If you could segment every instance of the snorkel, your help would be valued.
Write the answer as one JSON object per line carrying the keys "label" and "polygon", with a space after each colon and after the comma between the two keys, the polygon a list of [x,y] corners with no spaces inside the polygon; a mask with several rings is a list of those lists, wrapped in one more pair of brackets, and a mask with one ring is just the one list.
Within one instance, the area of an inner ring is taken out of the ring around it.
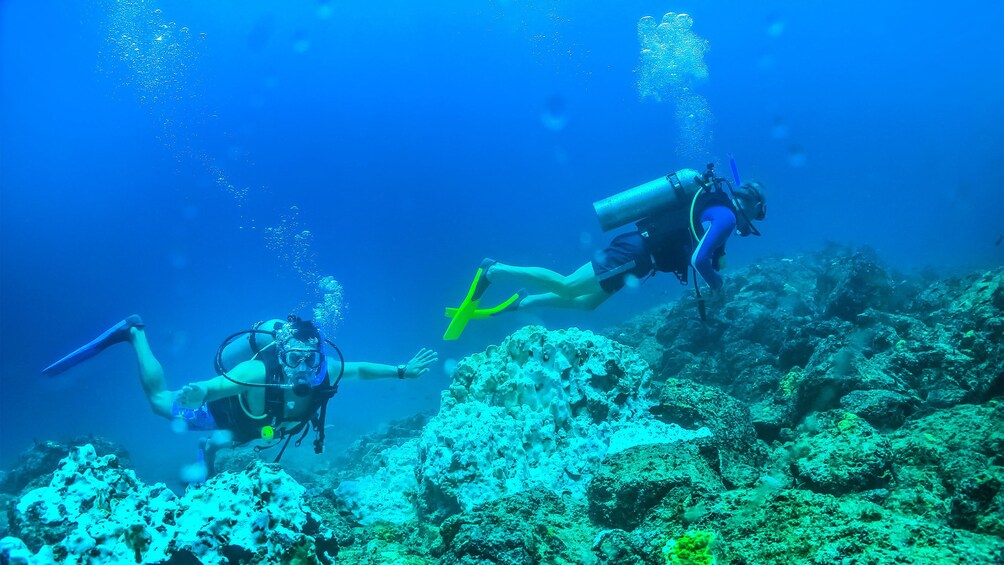
{"label": "snorkel", "polygon": [[[743,207],[738,204],[738,198],[735,193],[732,186],[726,182],[728,186],[730,195],[735,203],[736,210],[742,217],[745,223],[743,227],[736,230],[739,235],[744,237],[750,235],[761,236],[761,234],[751,221]],[[739,173],[734,156],[731,152],[728,154],[735,184],[733,186],[737,189],[742,186]]]}
{"label": "snorkel", "polygon": [[730,161],[730,165],[733,175],[735,186],[737,187],[741,186],[741,182],[739,174],[734,155],[730,152],[728,155]]}

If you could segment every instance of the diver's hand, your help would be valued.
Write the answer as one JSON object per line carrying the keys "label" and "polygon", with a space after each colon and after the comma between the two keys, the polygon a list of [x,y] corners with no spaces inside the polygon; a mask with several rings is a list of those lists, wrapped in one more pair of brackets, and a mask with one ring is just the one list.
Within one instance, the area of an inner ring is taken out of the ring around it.
{"label": "diver's hand", "polygon": [[405,365],[405,378],[416,378],[429,372],[431,365],[438,361],[438,354],[434,351],[423,348]]}
{"label": "diver's hand", "polygon": [[205,403],[207,392],[204,386],[197,383],[190,383],[178,391],[176,401],[183,407],[189,409],[197,409]]}

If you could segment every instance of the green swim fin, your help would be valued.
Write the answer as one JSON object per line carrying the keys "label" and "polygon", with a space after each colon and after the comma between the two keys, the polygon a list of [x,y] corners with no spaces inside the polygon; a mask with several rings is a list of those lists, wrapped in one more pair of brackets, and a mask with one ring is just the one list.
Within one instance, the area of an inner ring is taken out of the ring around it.
{"label": "green swim fin", "polygon": [[[469,320],[485,319],[490,316],[485,309],[475,309],[469,316]],[[450,318],[455,318],[456,314],[460,309],[456,307],[447,307],[445,310],[445,317]]]}
{"label": "green swim fin", "polygon": [[487,279],[485,279],[485,284],[481,286],[482,279],[486,270],[483,263],[477,270],[474,279],[471,284],[469,291],[460,306],[453,310],[452,319],[443,337],[444,340],[455,340],[459,338],[466,326],[469,320],[474,316],[485,288],[487,288]]}
{"label": "green swim fin", "polygon": [[[482,309],[476,309],[469,315],[469,319],[482,319],[487,318],[504,310],[516,301],[520,299],[521,294],[518,292],[505,301],[494,307]],[[460,309],[448,307],[445,311],[445,316],[454,319]]]}

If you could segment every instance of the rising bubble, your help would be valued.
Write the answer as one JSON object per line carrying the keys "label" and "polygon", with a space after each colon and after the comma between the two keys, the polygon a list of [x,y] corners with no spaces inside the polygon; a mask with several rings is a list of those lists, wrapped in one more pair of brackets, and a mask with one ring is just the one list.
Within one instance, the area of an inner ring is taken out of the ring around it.
{"label": "rising bubble", "polygon": [[206,466],[203,462],[196,462],[182,467],[179,474],[182,482],[186,484],[202,484],[208,479],[208,470]]}
{"label": "rising bubble", "polygon": [[659,21],[648,15],[638,21],[638,38],[640,46],[639,63],[637,69],[640,98],[676,104],[676,122],[678,130],[677,152],[682,158],[701,158],[707,155],[712,136],[713,115],[705,98],[695,92],[696,88],[708,79],[708,70],[704,58],[710,47],[710,43],[693,32],[693,20],[689,15],[669,12]]}

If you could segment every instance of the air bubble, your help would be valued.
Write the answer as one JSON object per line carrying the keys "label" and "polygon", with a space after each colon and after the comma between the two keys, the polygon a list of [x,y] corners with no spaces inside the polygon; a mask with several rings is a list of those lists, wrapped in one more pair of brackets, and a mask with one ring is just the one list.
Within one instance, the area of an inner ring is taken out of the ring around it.
{"label": "air bubble", "polygon": [[642,99],[651,98],[658,102],[671,102],[677,105],[676,118],[679,135],[677,150],[681,157],[696,158],[705,156],[711,141],[711,127],[713,116],[704,97],[694,92],[694,88],[708,79],[708,71],[704,57],[711,44],[692,31],[694,21],[689,15],[670,12],[664,15],[661,23],[657,24],[655,18],[646,16],[640,19],[637,27],[640,46],[639,63],[637,68],[639,93]]}
{"label": "air bubble", "polygon": [[181,468],[179,473],[181,481],[186,484],[202,484],[208,479],[208,470],[204,462],[197,462],[192,464],[186,465]]}
{"label": "air bubble", "polygon": [[188,423],[184,419],[180,418],[176,418],[171,421],[171,428],[173,432],[180,435],[186,433],[189,429]]}
{"label": "air bubble", "polygon": [[225,447],[230,445],[233,441],[233,433],[228,430],[214,430],[210,438],[210,442],[217,447]]}

